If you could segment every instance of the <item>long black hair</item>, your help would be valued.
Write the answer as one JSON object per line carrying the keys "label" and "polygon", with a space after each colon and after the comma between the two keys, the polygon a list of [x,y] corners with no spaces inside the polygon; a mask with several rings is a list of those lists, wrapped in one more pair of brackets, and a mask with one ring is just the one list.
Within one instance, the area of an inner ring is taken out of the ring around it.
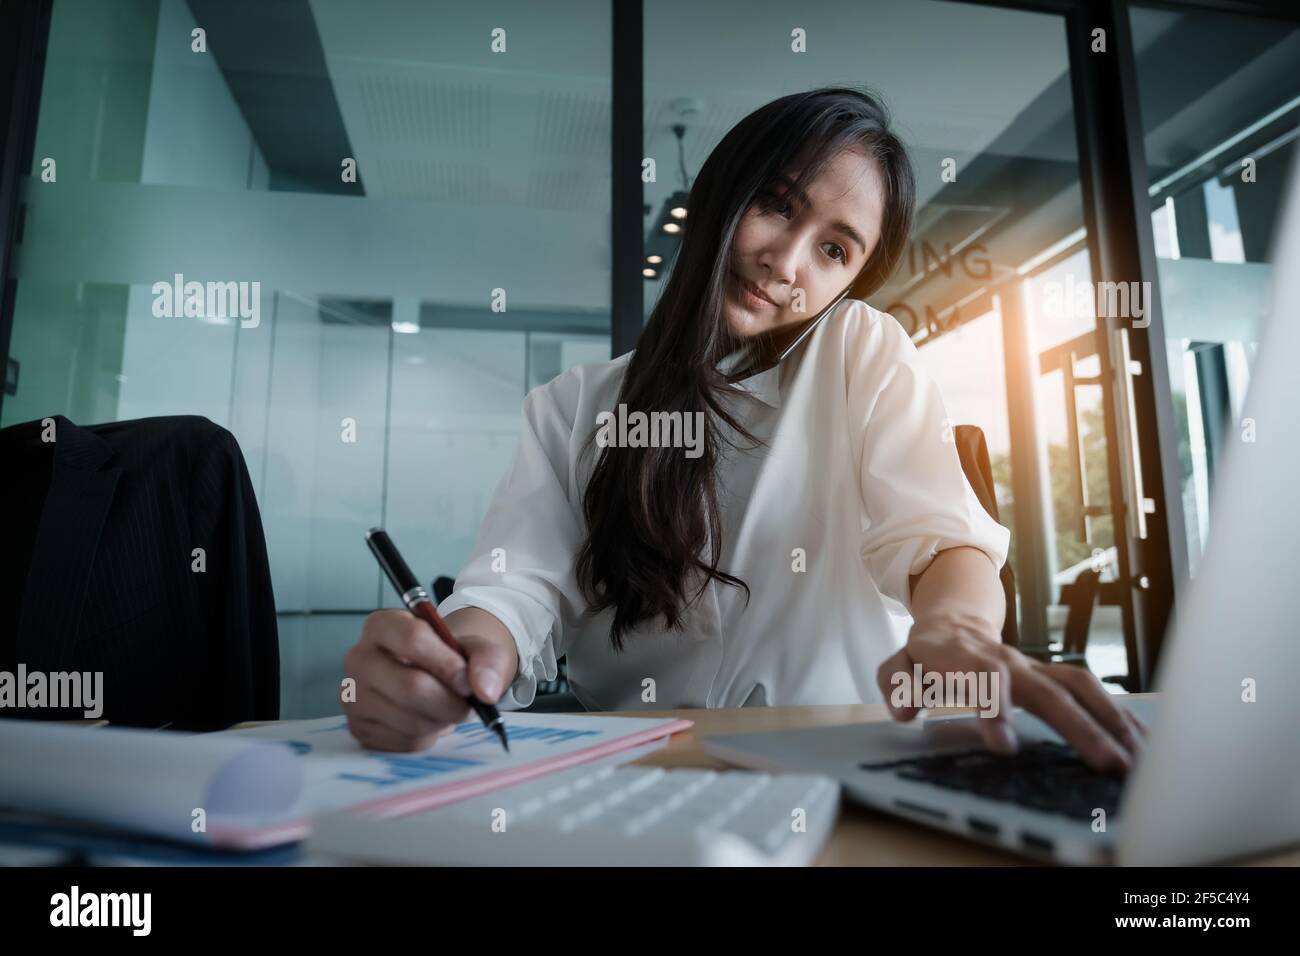
{"label": "long black hair", "polygon": [[[748,115],[727,133],[705,162],[690,191],[688,224],[666,286],[638,340],[616,400],[630,412],[680,412],[685,418],[704,411],[703,453],[693,458],[667,447],[605,447],[584,490],[582,507],[589,531],[576,559],[576,574],[592,615],[614,607],[610,639],[620,651],[626,634],[643,621],[661,616],[668,629],[681,630],[686,608],[714,578],[750,591],[744,581],[717,568],[722,546],[715,474],[723,433],[715,415],[748,441],[756,441],[717,398],[729,379],[718,363],[740,345],[722,315],[736,227],[759,193],[784,171],[797,169],[793,190],[805,188],[841,150],[858,147],[877,162],[885,194],[880,238],[849,290],[864,299],[885,284],[905,252],[915,208],[915,186],[911,163],[881,100],[867,91],[845,87],[827,87],[779,98]],[[699,556],[711,538],[709,562]]]}

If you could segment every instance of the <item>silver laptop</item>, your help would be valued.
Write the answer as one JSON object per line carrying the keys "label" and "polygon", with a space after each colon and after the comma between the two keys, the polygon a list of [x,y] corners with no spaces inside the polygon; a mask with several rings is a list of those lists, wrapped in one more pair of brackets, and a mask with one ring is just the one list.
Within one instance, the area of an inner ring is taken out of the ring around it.
{"label": "silver laptop", "polygon": [[1278,237],[1271,317],[1264,334],[1243,416],[1254,420],[1254,442],[1240,439],[1245,430],[1232,423],[1215,493],[1211,531],[1195,582],[1181,592],[1155,681],[1154,699],[1113,698],[1141,716],[1150,730],[1145,752],[1126,779],[1089,774],[1052,728],[1022,709],[1012,714],[1023,756],[1003,759],[984,752],[972,716],[852,725],[784,732],[706,737],[700,743],[706,752],[742,767],[820,772],[842,781],[844,796],[874,808],[1044,860],[1070,864],[1179,865],[1209,863],[1300,843],[1300,557],[1300,377],[1292,370],[1300,355],[1300,161],[1296,164]]}

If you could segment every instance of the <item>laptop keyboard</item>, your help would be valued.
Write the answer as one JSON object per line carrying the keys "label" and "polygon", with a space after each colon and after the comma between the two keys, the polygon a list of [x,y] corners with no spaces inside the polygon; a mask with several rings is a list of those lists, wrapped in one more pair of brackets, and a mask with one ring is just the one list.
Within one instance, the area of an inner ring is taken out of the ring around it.
{"label": "laptop keyboard", "polygon": [[1103,808],[1110,819],[1117,811],[1125,776],[1118,774],[1103,774],[1088,767],[1071,747],[1049,741],[1034,741],[1021,745],[1016,754],[1003,756],[982,749],[881,762],[860,764],[861,769],[873,771],[891,771],[904,779],[922,782],[995,800],[1010,802],[1040,811],[1091,821],[1094,809]]}

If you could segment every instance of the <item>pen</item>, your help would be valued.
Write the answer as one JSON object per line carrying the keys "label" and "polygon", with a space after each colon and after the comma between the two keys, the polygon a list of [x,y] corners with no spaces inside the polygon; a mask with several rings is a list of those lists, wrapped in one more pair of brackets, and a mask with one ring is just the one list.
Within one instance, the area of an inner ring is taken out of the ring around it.
{"label": "pen", "polygon": [[[381,528],[372,528],[366,535],[366,541],[388,579],[409,611],[429,624],[441,640],[463,659],[467,659],[467,655],[437,611],[427,592],[418,582],[386,532]],[[482,702],[472,692],[465,699],[487,727],[497,735],[507,752],[509,752],[506,730],[495,704]]]}

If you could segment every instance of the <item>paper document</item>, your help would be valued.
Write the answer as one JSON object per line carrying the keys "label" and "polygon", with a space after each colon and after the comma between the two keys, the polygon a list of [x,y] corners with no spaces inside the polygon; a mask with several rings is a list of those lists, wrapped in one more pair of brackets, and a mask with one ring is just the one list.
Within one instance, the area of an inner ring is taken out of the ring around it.
{"label": "paper document", "polygon": [[301,807],[304,816],[344,808],[381,816],[397,815],[438,806],[468,796],[511,785],[538,775],[622,751],[691,727],[691,721],[656,718],[599,717],[579,714],[507,713],[502,715],[511,748],[506,754],[497,738],[476,719],[458,725],[430,749],[416,753],[393,753],[362,750],[348,730],[345,717],[286,722],[224,732],[212,736],[288,744],[302,757],[305,776]]}
{"label": "paper document", "polygon": [[304,777],[302,763],[284,746],[216,735],[108,727],[86,728],[40,721],[0,720],[0,807],[108,825],[135,832],[206,845],[265,846],[302,837],[306,832],[298,813]]}
{"label": "paper document", "polygon": [[39,721],[0,720],[0,809],[61,817],[207,846],[254,850],[304,838],[316,813],[345,810],[380,816],[397,815],[438,806],[590,760],[634,759],[649,744],[693,725],[687,720],[509,712],[502,716],[510,741],[510,752],[476,719],[456,726],[430,749],[410,754],[363,750],[351,735],[344,717],[279,722],[256,727],[202,734],[109,727],[85,728]]}

